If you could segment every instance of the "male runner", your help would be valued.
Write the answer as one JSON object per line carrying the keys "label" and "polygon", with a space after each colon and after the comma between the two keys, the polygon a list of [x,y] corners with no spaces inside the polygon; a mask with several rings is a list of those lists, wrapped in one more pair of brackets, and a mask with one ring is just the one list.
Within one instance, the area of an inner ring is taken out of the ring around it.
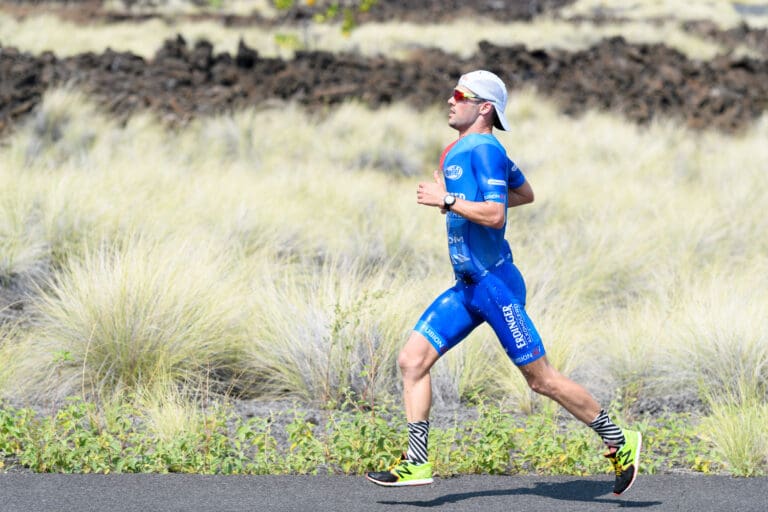
{"label": "male runner", "polygon": [[449,254],[457,282],[437,298],[422,315],[398,357],[402,377],[409,440],[407,452],[388,472],[368,472],[365,477],[378,485],[391,486],[423,485],[432,482],[432,469],[427,457],[431,395],[430,369],[438,359],[483,322],[489,323],[511,360],[520,370],[532,390],[556,401],[574,416],[595,430],[607,447],[606,457],[612,462],[616,476],[613,492],[620,495],[633,484],[637,474],[641,444],[641,433],[618,428],[586,389],[560,373],[548,363],[540,336],[525,310],[525,282],[513,262],[511,252],[504,237],[507,208],[533,201],[532,189],[492,132],[494,126],[504,131],[510,127],[504,114],[507,98],[506,87],[499,77],[489,71],[479,70],[462,75],[449,101],[449,125],[458,131],[459,139],[445,150],[441,162],[444,184],[436,170],[433,182],[419,183],[417,191],[417,203],[436,208],[446,215]]}

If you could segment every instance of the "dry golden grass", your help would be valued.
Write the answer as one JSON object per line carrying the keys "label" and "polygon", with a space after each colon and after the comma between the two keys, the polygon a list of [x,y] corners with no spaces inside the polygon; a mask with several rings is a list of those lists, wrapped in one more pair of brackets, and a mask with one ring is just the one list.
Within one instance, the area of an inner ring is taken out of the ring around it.
{"label": "dry golden grass", "polygon": [[[138,116],[122,128],[103,117],[75,93],[60,90],[48,96],[38,119],[17,133],[3,150],[4,276],[29,283],[58,283],[40,290],[38,300],[50,306],[48,326],[65,326],[65,319],[109,302],[95,297],[106,290],[114,265],[136,265],[113,289],[117,296],[129,285],[149,292],[146,301],[157,299],[156,282],[170,294],[165,309],[181,306],[187,283],[175,276],[197,276],[196,306],[238,308],[245,324],[226,345],[231,348],[245,344],[239,371],[252,378],[280,368],[281,386],[255,386],[251,393],[274,393],[278,388],[306,398],[328,394],[327,370],[306,381],[311,346],[332,366],[356,353],[355,373],[362,373],[366,363],[386,367],[384,390],[398,387],[392,358],[422,308],[450,282],[440,217],[413,200],[416,181],[428,178],[439,147],[453,137],[438,109],[420,115],[400,105],[374,113],[352,103],[319,120],[296,109],[244,112],[232,118],[200,119],[182,133],[165,132],[148,116]],[[499,135],[536,189],[537,203],[510,211],[508,235],[529,286],[529,311],[544,337],[550,356],[563,371],[594,375],[603,395],[632,386],[663,394],[677,378],[693,389],[707,370],[723,379],[707,381],[711,388],[740,377],[745,368],[704,355],[717,333],[732,318],[731,337],[722,337],[723,353],[741,354],[749,341],[751,360],[759,361],[766,349],[757,318],[764,305],[765,226],[766,179],[765,119],[741,136],[689,132],[669,122],[640,129],[615,116],[592,113],[577,119],[560,117],[553,105],[526,91],[513,97],[507,113],[516,123],[511,133]],[[449,400],[493,383],[528,409],[535,405],[487,329],[482,328],[438,372]],[[70,367],[70,390],[77,386],[87,343],[46,353],[27,351],[28,371],[61,366],[56,354],[81,352]],[[217,263],[212,264],[205,250],[180,253],[172,249],[181,239],[192,248],[217,247]],[[472,361],[492,352],[497,374],[480,372]],[[60,140],[47,139],[41,124],[68,134]],[[765,375],[759,363],[747,376],[753,383]],[[79,340],[89,340],[89,320],[81,322]],[[328,146],[317,134],[346,142]],[[126,234],[138,235],[143,244],[124,242]],[[287,130],[274,130],[278,116]],[[105,259],[103,244],[114,247]],[[119,311],[101,310],[110,319]],[[31,337],[52,338],[42,331]]]}
{"label": "dry golden grass", "polygon": [[[213,21],[194,21],[174,18],[188,2],[171,3],[165,15],[172,23],[158,18],[140,22],[126,22],[78,26],[49,14],[25,17],[21,22],[6,14],[0,14],[0,33],[4,34],[2,43],[35,53],[50,50],[63,57],[89,51],[100,52],[108,47],[120,51],[129,51],[150,59],[165,40],[181,33],[190,43],[203,38],[213,43],[216,51],[235,53],[240,38],[264,56],[291,57],[296,49],[360,52],[364,55],[384,55],[394,58],[406,58],[415,48],[436,47],[465,58],[475,54],[479,40],[487,40],[500,45],[523,44],[530,48],[559,48],[571,50],[586,49],[604,38],[620,35],[634,43],[664,43],[696,59],[708,59],[727,51],[718,44],[683,30],[681,23],[691,20],[715,20],[723,30],[745,23],[758,28],[768,25],[768,16],[752,15],[738,12],[730,1],[697,2],[693,6],[679,0],[645,2],[627,7],[625,2],[583,0],[567,8],[557,17],[542,15],[531,22],[501,23],[486,19],[465,19],[446,24],[419,24],[396,22],[362,24],[346,36],[337,24],[310,23],[302,26],[258,27],[228,27]],[[582,20],[596,13],[612,15],[622,21],[599,23]],[[225,2],[217,12],[245,13],[244,4]],[[275,15],[263,2],[249,7],[267,17]],[[753,54],[748,48],[739,48],[738,53]]]}
{"label": "dry golden grass", "polygon": [[[5,394],[52,398],[72,393],[159,389],[173,378],[199,387],[212,370],[229,388],[257,397],[291,396],[309,400],[335,399],[348,386],[363,395],[398,393],[396,352],[423,308],[451,282],[440,215],[414,203],[415,183],[430,176],[440,148],[454,137],[440,108],[418,113],[399,104],[373,113],[357,103],[344,105],[318,120],[294,106],[199,120],[180,133],[167,132],[149,115],[139,115],[118,127],[74,91],[49,91],[39,115],[0,147],[0,280],[31,293],[36,322],[0,326],[0,386]],[[628,401],[684,395],[702,398],[712,411],[709,437],[738,474],[747,474],[764,459],[763,448],[745,468],[738,463],[749,446],[766,447],[764,424],[768,345],[765,335],[768,184],[768,117],[739,135],[689,131],[670,121],[639,128],[616,116],[592,112],[575,119],[561,116],[551,103],[527,90],[513,96],[506,114],[515,121],[512,132],[498,135],[533,184],[538,201],[510,212],[507,236],[529,287],[528,310],[544,338],[549,356],[563,372],[577,375],[597,395]],[[276,33],[291,34],[301,46],[406,55],[411,48],[429,44],[463,55],[473,52],[476,39],[443,39],[447,33],[476,33],[473,21],[447,27],[362,26],[345,40],[336,27],[316,26],[304,31],[229,30],[209,23],[92,26],[78,31],[54,18],[30,18],[20,23],[0,14],[3,43],[36,52],[53,47],[62,55],[112,47],[149,56],[172,34],[210,38],[220,51],[232,51],[241,36],[264,55],[290,55],[292,48],[276,44]],[[601,26],[542,18],[531,25],[488,26],[484,37],[501,44],[577,48],[618,32],[632,40],[669,43],[695,58],[708,58],[722,50],[681,31],[680,20],[710,17],[728,28],[741,21],[730,2],[702,2],[683,10],[677,2],[650,2],[628,14],[615,2],[579,1],[565,13],[572,17],[599,9],[631,19],[621,24]],[[481,327],[434,369],[436,402],[452,404],[482,390],[528,411],[542,407],[505,357],[489,329]],[[159,432],[172,436],[192,413],[175,395],[152,391],[144,400]],[[150,359],[127,358],[119,339],[146,341]],[[94,358],[94,325],[120,326],[102,339],[101,361]],[[131,368],[146,360],[163,363],[145,366],[138,381]],[[129,297],[134,308],[107,306]]]}

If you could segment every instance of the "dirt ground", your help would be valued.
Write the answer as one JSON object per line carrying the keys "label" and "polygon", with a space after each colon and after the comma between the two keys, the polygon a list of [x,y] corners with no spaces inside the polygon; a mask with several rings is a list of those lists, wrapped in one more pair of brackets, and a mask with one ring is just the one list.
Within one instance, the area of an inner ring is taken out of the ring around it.
{"label": "dirt ground", "polygon": [[[661,116],[680,120],[692,129],[711,128],[732,132],[742,129],[762,114],[768,106],[768,61],[759,59],[725,56],[704,62],[692,60],[675,50],[662,45],[631,44],[621,38],[607,39],[582,52],[530,50],[521,45],[504,47],[482,42],[473,56],[465,60],[436,49],[416,50],[408,61],[315,51],[299,52],[293,60],[266,58],[241,43],[236,54],[216,53],[207,41],[191,44],[180,37],[166,41],[152,59],[110,50],[61,58],[49,52],[37,56],[0,44],[0,135],[35,110],[46,90],[68,82],[84,90],[113,114],[125,119],[137,110],[150,109],[171,125],[183,124],[196,116],[226,112],[275,100],[296,101],[309,107],[327,106],[355,98],[375,109],[401,99],[418,107],[444,101],[447,93],[463,71],[482,67],[504,76],[511,91],[528,85],[557,101],[563,112],[575,116],[589,109],[612,110],[641,125]],[[374,9],[360,19],[361,24],[368,19],[441,19],[473,9],[493,12],[495,18],[526,19],[545,10],[556,13],[568,0],[487,2],[381,0]],[[78,12],[81,22],[118,18],[102,9],[99,1],[59,2],[55,5],[19,1],[5,4],[2,8],[22,18],[43,8],[71,18]],[[745,43],[765,57],[768,53],[767,31],[744,26],[723,32],[707,21],[687,23],[686,29],[730,47]],[[222,18],[223,23],[275,23],[255,17]],[[280,22],[291,23],[308,14],[295,8]]]}

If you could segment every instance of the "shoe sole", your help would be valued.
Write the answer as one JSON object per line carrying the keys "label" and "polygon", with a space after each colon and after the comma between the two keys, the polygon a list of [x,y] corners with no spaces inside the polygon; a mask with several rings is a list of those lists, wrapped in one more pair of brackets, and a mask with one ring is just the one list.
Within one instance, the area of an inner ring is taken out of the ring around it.
{"label": "shoe sole", "polygon": [[624,493],[630,489],[634,483],[636,479],[639,472],[639,458],[642,447],[642,434],[638,432],[637,434],[638,436],[637,446],[634,458],[632,464],[634,467],[634,472],[633,477],[628,486],[620,493],[613,493],[618,496]]}
{"label": "shoe sole", "polygon": [[418,486],[423,485],[427,485],[433,483],[433,478],[413,480],[393,482],[391,483],[387,482],[383,482],[370,478],[366,473],[365,478],[373,483],[381,486],[390,487]]}

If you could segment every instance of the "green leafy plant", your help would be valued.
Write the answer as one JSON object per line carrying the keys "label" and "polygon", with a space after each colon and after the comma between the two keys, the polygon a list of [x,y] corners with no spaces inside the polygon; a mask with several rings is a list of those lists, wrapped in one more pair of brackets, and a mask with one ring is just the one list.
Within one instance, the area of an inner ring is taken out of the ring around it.
{"label": "green leafy plant", "polygon": [[399,455],[407,439],[403,429],[397,427],[397,423],[388,419],[391,414],[384,408],[356,408],[349,412],[336,412],[330,416],[327,427],[327,450],[329,462],[332,467],[345,474],[359,474],[368,470],[382,470]]}
{"label": "green leafy plant", "polygon": [[[159,437],[141,410],[128,403],[100,406],[74,398],[51,416],[41,416],[28,409],[0,408],[0,454],[36,472],[85,473],[131,472],[225,474],[360,474],[367,470],[385,470],[407,446],[405,419],[399,407],[391,403],[374,407],[348,399],[339,409],[322,411],[320,417],[296,409],[245,419],[235,414],[232,407],[224,403],[201,409],[194,424],[170,437]],[[430,456],[437,475],[471,474],[544,474],[583,475],[608,473],[611,467],[602,456],[598,438],[580,422],[547,413],[516,417],[497,404],[479,403],[475,419],[457,419],[445,426],[432,423],[430,442]],[[674,469],[713,474],[725,470],[737,475],[761,474],[760,461],[749,467],[722,463],[713,443],[697,434],[701,423],[686,415],[666,414],[632,424],[644,434],[643,472],[650,474]],[[284,425],[279,432],[274,429],[277,423]]]}

